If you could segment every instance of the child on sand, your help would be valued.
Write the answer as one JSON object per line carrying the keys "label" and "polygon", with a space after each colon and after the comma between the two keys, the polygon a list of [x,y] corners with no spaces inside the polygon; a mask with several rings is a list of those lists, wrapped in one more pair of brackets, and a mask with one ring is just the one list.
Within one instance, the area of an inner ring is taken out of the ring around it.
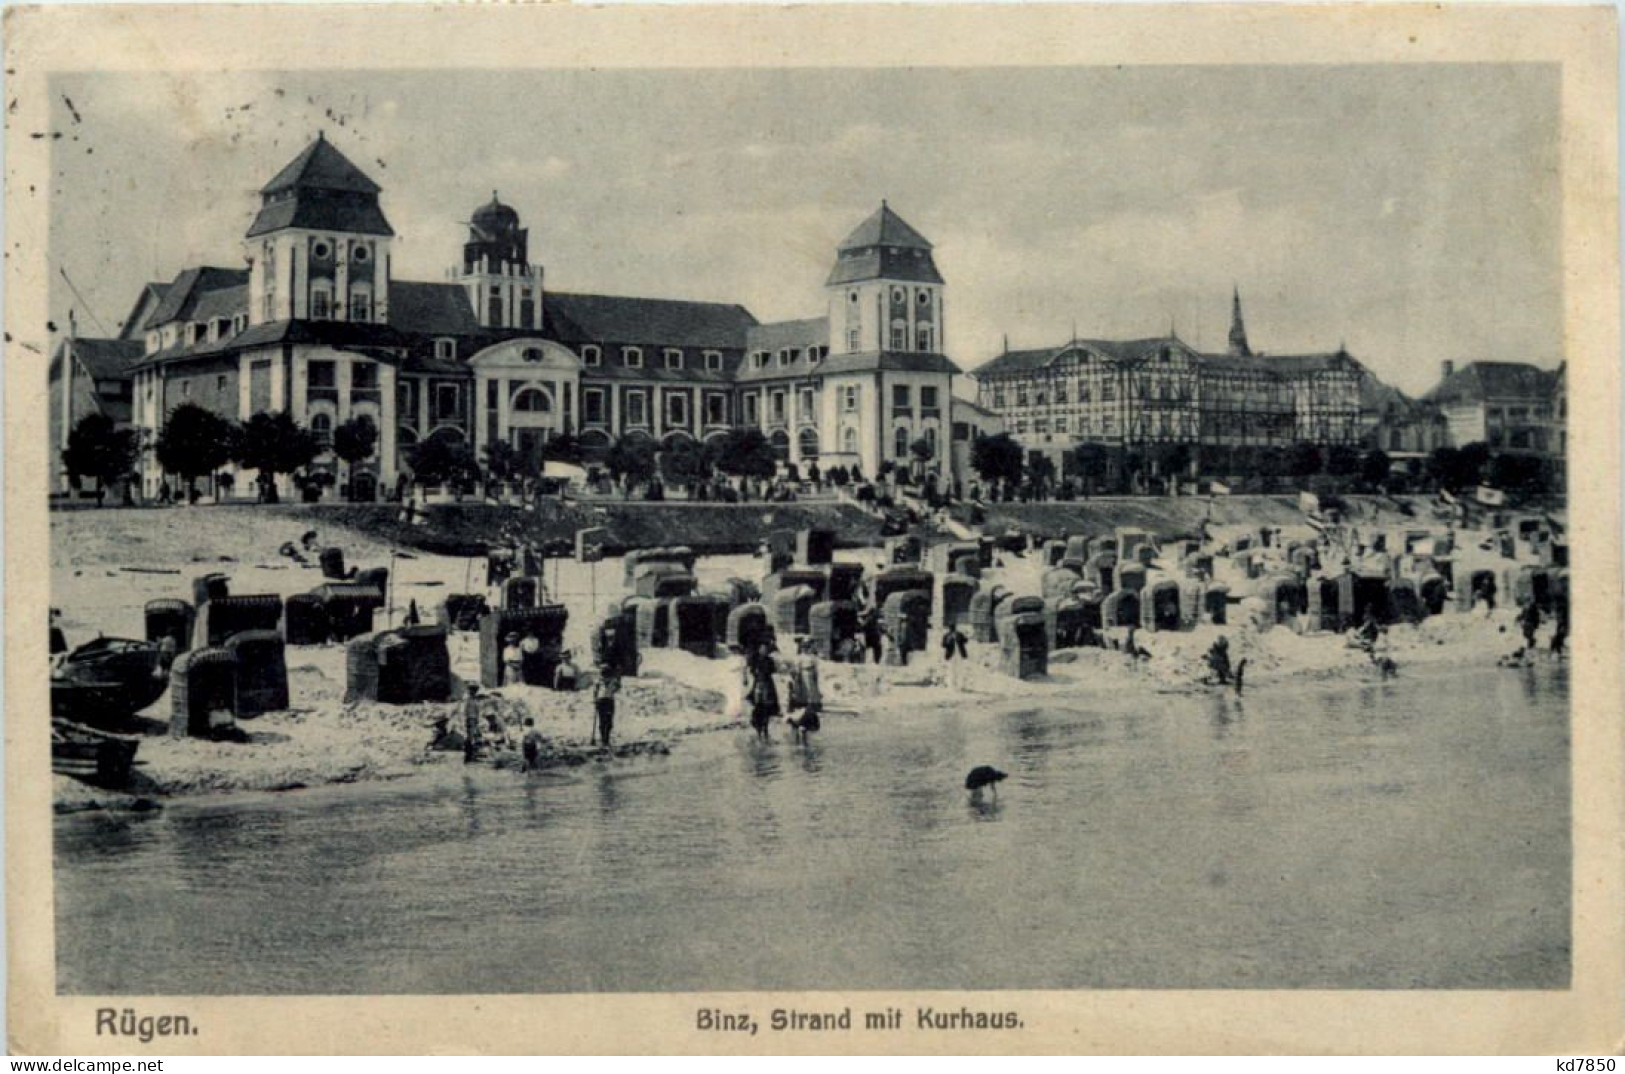
{"label": "child on sand", "polygon": [[535,771],[540,769],[543,743],[543,735],[536,729],[534,718],[526,717],[523,723],[526,729],[523,739],[522,747],[524,760],[523,771]]}

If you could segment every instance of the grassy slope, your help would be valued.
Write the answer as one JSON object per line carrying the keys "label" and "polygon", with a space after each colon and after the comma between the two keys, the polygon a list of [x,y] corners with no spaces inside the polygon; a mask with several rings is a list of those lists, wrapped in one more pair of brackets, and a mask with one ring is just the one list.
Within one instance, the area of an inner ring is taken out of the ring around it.
{"label": "grassy slope", "polygon": [[[1206,497],[1172,498],[1115,497],[1063,503],[988,505],[984,530],[993,534],[1017,529],[1045,538],[1073,534],[1107,534],[1117,527],[1141,528],[1164,538],[1195,533],[1205,518],[1215,525],[1301,525],[1305,521],[1295,496],[1235,496],[1214,498],[1211,505]],[[1369,503],[1382,507],[1382,515],[1394,526],[1403,525],[1403,518],[1391,501],[1376,497],[1345,497],[1362,515]],[[1414,502],[1419,520],[1428,514],[1420,501]]]}
{"label": "grassy slope", "polygon": [[[315,528],[325,542],[344,544],[360,556],[371,545],[374,556],[388,547],[411,548],[450,555],[480,555],[490,543],[507,542],[524,532],[537,542],[572,540],[578,528],[604,526],[612,554],[629,548],[684,544],[708,554],[754,550],[768,531],[822,525],[834,527],[844,548],[881,544],[879,521],[849,505],[817,504],[744,505],[632,503],[549,506],[540,514],[481,504],[432,506],[427,520],[410,526],[400,521],[398,508],[370,505],[252,506],[53,512],[52,562],[57,566],[214,561],[221,555],[265,558],[268,548]],[[1016,529],[1044,537],[1072,533],[1104,534],[1119,526],[1144,528],[1164,537],[1194,532],[1210,509],[1205,499],[1110,498],[1068,503],[990,505],[985,531],[993,534]],[[1292,497],[1232,497],[1216,499],[1211,507],[1214,524],[1299,525],[1304,519]],[[1381,514],[1393,525],[1403,524],[1397,512],[1386,508]]]}
{"label": "grassy slope", "polygon": [[849,505],[813,504],[729,505],[725,504],[596,503],[565,506],[548,503],[540,513],[483,504],[448,504],[431,507],[425,522],[409,526],[400,521],[398,508],[341,505],[271,509],[309,519],[312,526],[341,526],[360,531],[379,542],[453,555],[481,554],[489,544],[510,541],[521,535],[539,543],[554,540],[573,541],[579,528],[605,527],[607,550],[612,553],[642,547],[685,544],[705,554],[754,550],[768,531],[824,525],[836,529],[843,547],[879,543],[879,521]]}

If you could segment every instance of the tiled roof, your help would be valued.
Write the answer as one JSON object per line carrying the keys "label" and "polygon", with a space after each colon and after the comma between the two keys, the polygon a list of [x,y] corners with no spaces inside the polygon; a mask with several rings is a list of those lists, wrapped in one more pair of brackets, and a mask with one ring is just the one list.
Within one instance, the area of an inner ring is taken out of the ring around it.
{"label": "tiled roof", "polygon": [[1336,352],[1298,355],[1266,355],[1259,358],[1266,367],[1272,368],[1276,371],[1289,374],[1317,372],[1334,369],[1359,369],[1358,363],[1342,350]]}
{"label": "tiled roof", "polygon": [[981,417],[1000,417],[997,413],[972,400],[956,396],[952,400],[952,411],[957,412],[963,411]]}
{"label": "tiled roof", "polygon": [[196,322],[207,322],[217,318],[231,319],[238,314],[246,313],[248,306],[248,285],[243,285],[206,292],[199,297],[188,320]]}
{"label": "tiled roof", "polygon": [[787,347],[801,349],[811,346],[827,346],[829,341],[828,317],[806,319],[768,323],[751,326],[746,331],[745,347],[747,351],[769,351],[774,352]]}
{"label": "tiled roof", "polygon": [[262,187],[261,193],[267,195],[295,189],[317,189],[377,195],[382,189],[321,135]]}
{"label": "tiled roof", "polygon": [[479,334],[480,327],[463,286],[455,283],[440,283],[391,280],[389,286],[389,325],[402,331],[432,336],[457,336]]}
{"label": "tiled roof", "polygon": [[394,234],[377,201],[380,187],[321,136],[288,164],[262,189],[263,205],[246,234],[249,238],[288,227],[294,227],[386,236]]}
{"label": "tiled roof", "polygon": [[1061,353],[1070,347],[1066,346],[1023,350],[1006,351],[973,370],[974,376],[981,377],[1029,373],[1045,367]]}
{"label": "tiled roof", "polygon": [[419,346],[414,346],[400,365],[401,372],[437,375],[449,377],[472,377],[472,370],[459,360],[436,358],[431,351]]}
{"label": "tiled roof", "polygon": [[929,251],[916,248],[878,247],[860,250],[840,252],[825,286],[833,286],[878,279],[937,284],[944,282]]}
{"label": "tiled roof", "polygon": [[977,377],[1029,374],[1046,368],[1073,350],[1085,350],[1099,354],[1113,361],[1126,362],[1143,360],[1166,347],[1176,347],[1194,357],[1200,369],[1221,372],[1267,373],[1288,376],[1341,367],[1360,371],[1359,363],[1343,351],[1324,354],[1289,355],[1280,356],[1213,354],[1195,352],[1175,336],[1127,340],[1079,339],[1054,347],[1009,351],[995,357],[973,371]]}
{"label": "tiled roof", "polygon": [[147,320],[147,326],[159,326],[175,321],[192,321],[201,319],[194,315],[197,304],[202,297],[212,292],[245,287],[250,279],[247,270],[201,266],[182,271],[164,291],[163,300]]}
{"label": "tiled roof", "polygon": [[[1044,368],[1074,350],[1092,351],[1114,361],[1136,361],[1165,346],[1186,346],[1175,337],[1154,337],[1144,339],[1128,340],[1078,339],[1053,347],[1012,351],[1008,351],[988,361],[974,371],[978,377],[1028,373]],[[1205,361],[1212,356],[1197,355],[1199,361]]]}
{"label": "tiled roof", "polygon": [[1475,361],[1456,371],[1425,395],[1424,399],[1444,404],[1460,402],[1476,403],[1491,398],[1530,398],[1545,397],[1551,394],[1555,373],[1527,363]]}
{"label": "tiled roof", "polygon": [[291,227],[328,231],[337,231],[386,237],[395,234],[374,197],[318,190],[297,192],[263,206],[247,232],[249,238]]}
{"label": "tiled roof", "polygon": [[[151,316],[163,302],[169,284],[162,282],[149,282],[144,287],[121,325],[120,338],[131,339],[140,338],[152,323]],[[146,314],[142,315],[144,309]]]}
{"label": "tiled roof", "polygon": [[544,297],[544,321],[553,338],[566,343],[613,343],[737,350],[744,348],[747,330],[758,322],[742,305],[706,302],[550,292]]}
{"label": "tiled roof", "polygon": [[878,246],[909,247],[929,250],[933,247],[921,234],[903,220],[882,200],[881,207],[868,217],[839,244],[838,249],[842,251]]}
{"label": "tiled roof", "polygon": [[132,376],[134,364],[139,361],[144,351],[144,344],[138,340],[107,339],[79,337],[66,342],[76,359],[92,378],[99,380],[112,379],[128,379]]}
{"label": "tiled roof", "polygon": [[932,244],[894,212],[883,201],[879,209],[866,219],[839,244],[836,262],[825,285],[836,286],[856,282],[880,279],[939,284],[944,283],[931,256]]}
{"label": "tiled roof", "polygon": [[235,335],[221,340],[207,341],[191,345],[177,345],[147,356],[136,364],[141,368],[173,362],[211,358],[248,348],[287,343],[323,344],[342,349],[375,348],[407,348],[413,341],[389,325],[360,322],[294,320],[254,325]]}
{"label": "tiled roof", "polygon": [[905,352],[883,351],[828,356],[815,364],[809,364],[803,356],[788,367],[779,367],[775,359],[762,369],[754,369],[748,362],[740,368],[736,380],[743,384],[804,377],[812,374],[825,375],[864,373],[883,371],[957,374],[961,372],[958,366],[944,355],[927,352]]}

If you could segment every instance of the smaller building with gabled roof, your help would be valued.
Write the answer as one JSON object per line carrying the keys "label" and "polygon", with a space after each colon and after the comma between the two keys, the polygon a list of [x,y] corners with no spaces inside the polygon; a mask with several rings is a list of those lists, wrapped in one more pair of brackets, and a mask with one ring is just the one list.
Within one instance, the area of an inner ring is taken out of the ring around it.
{"label": "smaller building with gabled roof", "polygon": [[1519,454],[1550,455],[1561,453],[1563,443],[1559,413],[1562,367],[1553,372],[1526,362],[1472,361],[1459,367],[1451,360],[1441,364],[1441,381],[1422,398],[1440,409],[1448,425],[1452,442],[1458,445],[1482,441],[1493,450]]}

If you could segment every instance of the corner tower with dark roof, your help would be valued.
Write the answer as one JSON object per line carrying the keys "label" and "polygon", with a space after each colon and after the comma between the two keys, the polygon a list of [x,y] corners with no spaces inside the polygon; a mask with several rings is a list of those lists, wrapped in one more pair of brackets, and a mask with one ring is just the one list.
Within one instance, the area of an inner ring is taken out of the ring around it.
{"label": "corner tower with dark roof", "polygon": [[390,246],[394,233],[379,204],[380,187],[320,135],[261,189],[262,205],[243,241],[250,268],[248,317],[251,324],[303,320],[387,323]]}
{"label": "corner tower with dark roof", "polygon": [[499,200],[497,193],[493,190],[491,200],[474,211],[469,221],[469,234],[458,279],[468,292],[470,303],[482,327],[508,329],[540,329],[542,325],[542,268],[528,262],[528,230],[522,227],[517,211]]}
{"label": "corner tower with dark roof", "polygon": [[839,244],[835,263],[827,281],[831,353],[836,355],[877,352],[943,353],[943,280],[932,257],[932,244],[881,201],[881,206]]}

